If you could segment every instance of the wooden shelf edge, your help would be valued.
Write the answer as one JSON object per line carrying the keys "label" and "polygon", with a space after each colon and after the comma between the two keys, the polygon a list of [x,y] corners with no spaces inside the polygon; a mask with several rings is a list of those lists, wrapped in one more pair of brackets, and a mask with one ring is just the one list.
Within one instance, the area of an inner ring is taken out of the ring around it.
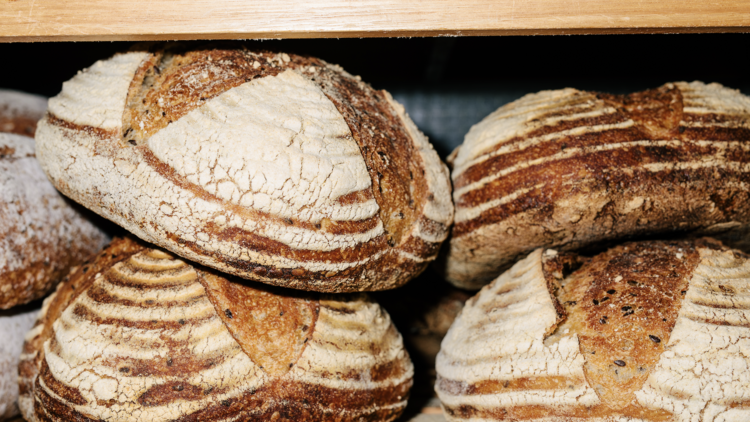
{"label": "wooden shelf edge", "polygon": [[360,37],[411,37],[509,35],[658,33],[750,32],[750,0],[723,0],[719,2],[695,0],[460,0],[317,0],[312,2],[304,0],[0,0],[0,42],[41,41],[87,41],[209,39],[345,38]]}
{"label": "wooden shelf edge", "polygon": [[546,28],[479,30],[430,30],[361,31],[309,32],[274,32],[164,33],[115,34],[97,33],[78,35],[0,35],[0,43],[33,42],[73,42],[96,41],[168,41],[191,40],[255,40],[333,38],[391,38],[499,36],[566,35],[629,34],[679,34],[702,33],[750,33],[750,26],[714,26],[710,27],[665,27],[620,28]]}

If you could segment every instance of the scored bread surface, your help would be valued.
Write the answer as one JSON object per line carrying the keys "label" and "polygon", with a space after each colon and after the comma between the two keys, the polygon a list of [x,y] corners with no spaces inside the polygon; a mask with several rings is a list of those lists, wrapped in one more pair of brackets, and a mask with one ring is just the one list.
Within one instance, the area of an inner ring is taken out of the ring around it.
{"label": "scored bread surface", "polygon": [[456,216],[445,267],[446,276],[457,285],[467,288],[478,288],[493,279],[520,257],[539,247],[555,247],[561,250],[574,250],[599,242],[631,236],[671,232],[692,232],[719,236],[730,245],[746,250],[750,208],[748,199],[748,171],[750,131],[750,98],[718,84],[677,82],[656,89],[624,96],[609,95],[568,89],[531,94],[500,108],[471,129],[464,142],[453,154],[454,201],[456,205]]}
{"label": "scored bread surface", "polygon": [[0,309],[5,309],[37,299],[49,292],[60,279],[66,275],[70,267],[84,261],[104,246],[108,237],[57,191],[48,180],[35,156],[34,130],[37,122],[43,115],[46,108],[46,102],[43,98],[32,95],[0,90]]}
{"label": "scored bread surface", "polygon": [[[624,244],[590,260],[552,250],[536,250],[482,290],[468,302],[447,335],[438,356],[436,389],[449,421],[669,421],[673,422],[750,421],[750,354],[750,258],[711,240],[678,242],[648,242]],[[583,265],[570,275],[565,274],[579,265]]]}
{"label": "scored bread surface", "polygon": [[55,298],[45,305],[45,316],[27,337],[20,372],[23,416],[32,421],[106,420],[111,421],[148,420],[152,421],[309,420],[353,421],[394,419],[404,410],[414,371],[399,335],[386,312],[364,295],[332,297],[309,295],[232,282],[217,274],[198,269],[169,254],[127,239],[114,241],[92,264],[81,267],[57,292]]}
{"label": "scored bread surface", "polygon": [[447,169],[404,111],[385,91],[377,91],[337,67],[313,58],[230,49],[208,49],[191,51],[133,51],[99,62],[64,84],[62,92],[50,101],[49,112],[38,128],[38,151],[48,176],[62,192],[148,241],[164,247],[184,257],[241,277],[306,290],[341,292],[395,288],[421,271],[435,256],[451,222],[453,213]]}

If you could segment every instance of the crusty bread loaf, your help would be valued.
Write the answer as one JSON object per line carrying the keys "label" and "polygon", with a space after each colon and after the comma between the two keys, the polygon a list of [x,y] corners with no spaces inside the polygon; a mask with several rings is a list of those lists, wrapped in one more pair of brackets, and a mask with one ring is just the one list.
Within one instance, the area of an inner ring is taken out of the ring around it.
{"label": "crusty bread loaf", "polygon": [[537,249],[470,299],[443,341],[437,364],[438,380],[436,388],[449,421],[481,420],[540,421],[666,421],[677,422],[748,421],[750,416],[750,257],[709,238],[690,241],[662,242],[636,242],[618,246],[587,261],[571,253]]}
{"label": "crusty bread loaf", "polygon": [[257,53],[240,48],[183,50],[177,47],[167,51],[134,51],[99,62],[64,84],[62,92],[50,101],[49,111],[37,132],[38,154],[49,177],[63,193],[148,241],[194,261],[244,278],[305,290],[340,292],[388,289],[401,285],[420,272],[435,256],[452,220],[449,175],[431,145],[387,92],[375,90],[338,67],[313,58],[283,54]]}
{"label": "crusty bread loaf", "polygon": [[678,82],[667,84],[660,88],[624,96],[592,93],[569,89],[532,94],[500,108],[470,130],[463,145],[453,153],[454,201],[456,205],[456,217],[445,265],[446,278],[464,288],[478,288],[491,280],[520,257],[539,247],[555,247],[561,250],[574,250],[603,241],[672,232],[720,235],[730,246],[750,250],[750,182],[747,164],[750,160],[750,98],[716,84]]}
{"label": "crusty bread loaf", "polygon": [[24,341],[24,337],[34,324],[35,318],[39,311],[39,307],[32,304],[25,307],[17,307],[12,310],[0,311],[0,421],[18,415],[19,410],[17,404],[18,398],[18,369],[19,359]]}
{"label": "crusty bread loaf", "polygon": [[35,157],[33,136],[36,123],[44,114],[47,102],[41,97],[9,91],[0,91],[0,309],[5,309],[37,299],[48,293],[69,270],[71,266],[80,263],[98,251],[107,242],[107,236],[60,195],[47,179]]}
{"label": "crusty bread loaf", "polygon": [[21,410],[28,421],[223,421],[392,421],[404,410],[414,370],[400,338],[387,313],[363,294],[330,296],[276,288],[237,279],[231,281],[214,272],[195,267],[167,253],[128,239],[116,240],[91,263],[84,266],[64,282],[43,310],[45,316],[27,337],[20,367]]}
{"label": "crusty bread loaf", "polygon": [[15,91],[0,89],[0,132],[17,134],[29,137],[34,137],[38,121],[42,118],[47,106],[47,100],[43,97]]}

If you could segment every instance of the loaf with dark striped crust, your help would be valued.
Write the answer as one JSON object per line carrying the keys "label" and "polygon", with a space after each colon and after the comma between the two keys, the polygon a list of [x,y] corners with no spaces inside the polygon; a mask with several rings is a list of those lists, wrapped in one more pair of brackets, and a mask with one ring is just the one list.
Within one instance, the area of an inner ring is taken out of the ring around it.
{"label": "loaf with dark striped crust", "polygon": [[0,90],[0,309],[8,309],[40,298],[51,291],[73,266],[79,264],[100,250],[108,240],[107,235],[76,207],[62,196],[47,179],[35,156],[35,143],[33,138],[37,121],[44,115],[46,108],[46,99],[38,96],[10,91]]}
{"label": "loaf with dark striped crust", "polygon": [[52,300],[45,304],[42,319],[28,335],[20,365],[21,410],[28,421],[270,421],[392,421],[403,411],[412,382],[413,368],[399,334],[385,311],[363,294],[329,296],[276,288],[222,276],[209,270],[193,266],[165,252],[129,239],[117,240],[63,283]]}
{"label": "loaf with dark striped crust", "polygon": [[423,270],[436,255],[453,217],[448,171],[424,136],[386,91],[377,91],[338,67],[310,57],[250,51],[240,48],[208,48],[189,50],[176,46],[172,50],[134,51],[98,62],[64,84],[62,92],[50,101],[49,111],[37,132],[38,154],[50,179],[63,193],[142,238],[186,258],[241,277],[287,287],[325,292],[347,292],[388,289],[401,285]]}
{"label": "loaf with dark striped crust", "polygon": [[604,241],[671,232],[709,234],[743,250],[749,249],[750,193],[750,98],[716,84],[678,82],[667,84],[657,89],[621,96],[566,89],[532,94],[500,108],[471,129],[462,146],[453,153],[454,198],[456,215],[445,266],[447,278],[464,288],[478,288],[493,279],[520,257],[539,247],[555,247],[562,250],[574,250]]}
{"label": "loaf with dark striped crust", "polygon": [[587,260],[570,253],[536,250],[470,299],[443,341],[437,361],[438,380],[435,386],[449,421],[641,422],[650,421],[689,422],[750,421],[750,256],[728,248],[709,238],[692,241],[627,243]]}

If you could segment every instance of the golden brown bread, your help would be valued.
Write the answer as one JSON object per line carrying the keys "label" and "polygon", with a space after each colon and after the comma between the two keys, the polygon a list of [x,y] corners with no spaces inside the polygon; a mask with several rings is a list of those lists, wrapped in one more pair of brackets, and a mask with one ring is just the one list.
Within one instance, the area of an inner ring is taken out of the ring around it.
{"label": "golden brown bread", "polygon": [[520,257],[539,247],[553,247],[563,250],[575,250],[605,241],[670,232],[718,235],[731,246],[747,250],[750,203],[747,164],[750,160],[750,99],[739,92],[714,84],[676,82],[655,89],[624,96],[609,95],[569,89],[532,94],[499,109],[472,128],[462,145],[453,154],[454,201],[456,205],[456,216],[444,266],[448,279],[464,288],[478,288],[498,275]]}
{"label": "golden brown bread", "polygon": [[447,169],[404,111],[385,91],[377,91],[338,67],[310,57],[250,51],[240,47],[187,49],[179,46],[169,50],[133,51],[99,62],[64,84],[61,94],[50,100],[50,108],[37,133],[39,156],[50,179],[63,193],[142,238],[195,261],[245,278],[298,289],[331,292],[379,290],[400,286],[420,272],[435,256],[453,218]]}
{"label": "golden brown bread", "polygon": [[193,266],[165,252],[129,239],[114,240],[91,264],[84,265],[59,287],[53,298],[45,302],[42,317],[28,335],[20,365],[21,409],[28,421],[191,421],[195,420],[298,421],[389,421],[398,417],[405,407],[414,371],[399,334],[384,311],[364,294],[329,296],[286,290],[224,277],[202,267]]}
{"label": "golden brown bread", "polygon": [[469,301],[444,340],[437,364],[438,378],[436,388],[449,420],[570,421],[665,421],[676,422],[741,421],[750,419],[750,371],[750,263],[750,257],[709,238],[688,241],[627,243],[588,259],[573,254],[539,249],[509,269]]}
{"label": "golden brown bread", "polygon": [[53,289],[56,283],[67,274],[71,266],[81,263],[99,250],[109,238],[50,184],[35,157],[35,144],[33,138],[36,122],[45,114],[46,100],[42,97],[10,91],[0,90],[0,309],[7,309],[42,297]]}

